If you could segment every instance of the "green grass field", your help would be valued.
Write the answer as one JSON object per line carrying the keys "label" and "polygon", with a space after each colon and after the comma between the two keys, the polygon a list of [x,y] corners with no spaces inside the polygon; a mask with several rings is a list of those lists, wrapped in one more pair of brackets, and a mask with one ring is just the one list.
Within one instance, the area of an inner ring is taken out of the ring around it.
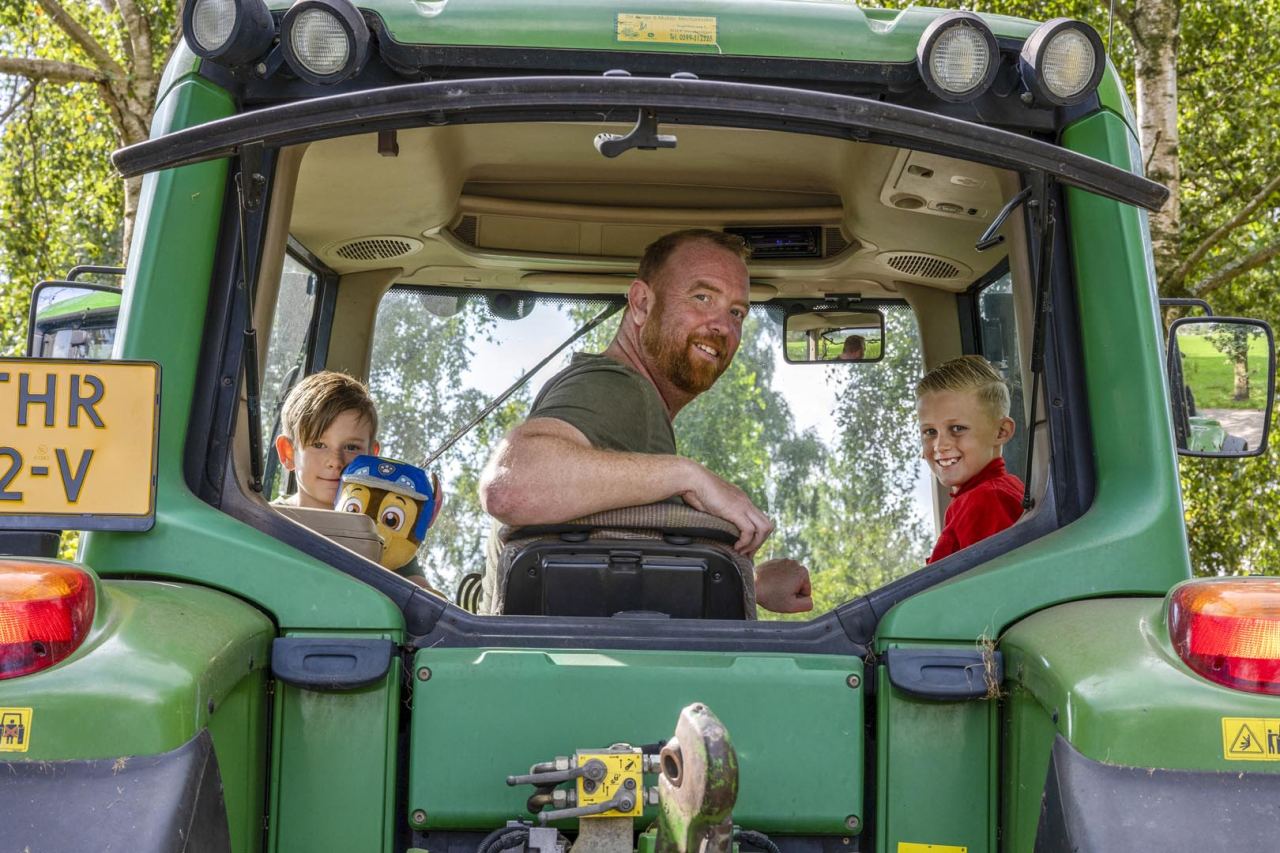
{"label": "green grass field", "polygon": [[1266,337],[1260,333],[1250,335],[1248,363],[1249,397],[1243,400],[1234,400],[1234,368],[1228,356],[1219,350],[1207,336],[1180,334],[1177,342],[1183,359],[1184,380],[1194,395],[1197,408],[1264,409],[1266,402],[1265,396],[1268,364]]}

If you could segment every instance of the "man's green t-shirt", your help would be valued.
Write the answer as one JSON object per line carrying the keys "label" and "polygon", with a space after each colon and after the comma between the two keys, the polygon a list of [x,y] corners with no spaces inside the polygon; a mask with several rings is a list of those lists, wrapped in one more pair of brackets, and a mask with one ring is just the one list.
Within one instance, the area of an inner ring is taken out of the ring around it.
{"label": "man's green t-shirt", "polygon": [[[664,404],[654,385],[638,372],[609,357],[597,354],[577,353],[572,357],[570,365],[548,380],[533,403],[528,418],[557,418],[579,429],[595,449],[673,455],[677,452],[674,432]],[[500,549],[497,533],[500,526],[494,519],[486,549],[486,565],[482,587],[486,609],[495,602]]]}
{"label": "man's green t-shirt", "polygon": [[594,448],[617,451],[675,455],[677,451],[674,432],[663,401],[652,383],[633,369],[605,355],[576,353],[569,366],[548,381],[535,400],[529,414],[528,419],[543,417],[559,419],[579,429]]}

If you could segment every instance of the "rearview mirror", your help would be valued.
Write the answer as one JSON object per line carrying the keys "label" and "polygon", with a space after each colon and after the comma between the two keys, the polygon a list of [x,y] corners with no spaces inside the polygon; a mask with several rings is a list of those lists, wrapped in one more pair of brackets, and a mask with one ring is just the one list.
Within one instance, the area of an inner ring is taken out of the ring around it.
{"label": "rearview mirror", "polygon": [[877,309],[857,309],[819,308],[815,310],[794,312],[787,315],[784,326],[785,358],[790,363],[870,362],[880,360],[884,353],[884,315]]}
{"label": "rearview mirror", "polygon": [[106,359],[111,357],[122,298],[122,289],[105,285],[65,281],[44,281],[33,289],[30,313],[27,352],[28,357],[70,359]]}
{"label": "rearview mirror", "polygon": [[1275,360],[1273,333],[1267,323],[1249,318],[1181,318],[1171,323],[1168,350],[1168,375],[1178,453],[1191,456],[1239,457],[1260,455],[1266,450],[1274,396]]}

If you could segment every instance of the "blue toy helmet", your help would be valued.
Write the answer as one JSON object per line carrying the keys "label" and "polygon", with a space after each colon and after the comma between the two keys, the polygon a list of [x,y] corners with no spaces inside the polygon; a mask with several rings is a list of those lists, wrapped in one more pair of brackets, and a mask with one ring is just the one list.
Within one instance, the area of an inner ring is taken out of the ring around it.
{"label": "blue toy helmet", "polygon": [[431,480],[422,468],[395,460],[371,455],[359,455],[343,470],[342,483],[353,483],[396,493],[423,503],[413,530],[416,539],[421,542],[434,516],[437,495]]}

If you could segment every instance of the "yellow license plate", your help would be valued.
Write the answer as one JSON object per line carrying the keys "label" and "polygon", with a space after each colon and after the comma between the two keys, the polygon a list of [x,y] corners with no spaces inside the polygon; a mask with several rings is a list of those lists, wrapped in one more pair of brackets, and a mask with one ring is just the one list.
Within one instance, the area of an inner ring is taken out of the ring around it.
{"label": "yellow license plate", "polygon": [[148,362],[99,362],[0,358],[0,528],[146,530],[154,521],[155,467],[159,420],[159,365]]}

